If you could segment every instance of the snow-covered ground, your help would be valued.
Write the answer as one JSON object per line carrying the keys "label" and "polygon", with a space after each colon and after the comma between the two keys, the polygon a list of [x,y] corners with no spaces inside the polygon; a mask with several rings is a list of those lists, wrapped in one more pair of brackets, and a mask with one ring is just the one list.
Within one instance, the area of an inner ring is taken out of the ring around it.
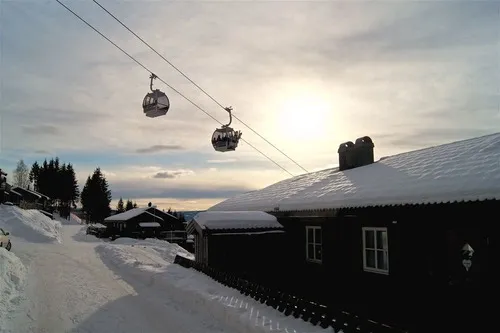
{"label": "snow-covered ground", "polygon": [[[56,216],[56,220],[45,219],[44,215],[3,206],[0,210],[0,223],[9,226],[14,241],[11,253],[0,248],[0,333],[60,332],[85,333],[111,332],[116,333],[141,332],[209,333],[240,332],[282,332],[291,333],[332,332],[283,314],[240,294],[235,290],[223,286],[197,271],[172,264],[177,253],[189,257],[193,256],[177,245],[155,239],[139,240],[123,238],[113,242],[101,240],[85,233],[85,227],[75,220],[65,221]],[[49,230],[54,231],[53,242],[39,242],[36,233],[48,239]],[[25,226],[18,228],[13,227],[13,216]]]}
{"label": "snow-covered ground", "polygon": [[147,281],[149,288],[158,290],[159,294],[165,294],[174,301],[186,305],[193,314],[206,313],[222,322],[232,332],[276,332],[297,333],[301,332],[316,333],[334,332],[332,328],[323,329],[290,316],[286,316],[273,308],[262,304],[249,297],[244,296],[234,289],[226,287],[215,281],[207,276],[192,269],[187,269],[173,263],[174,253],[178,252],[188,258],[193,256],[180,248],[171,244],[159,252],[156,241],[151,243],[147,240],[129,245],[124,245],[112,243],[98,245],[96,249],[105,263],[114,270],[121,272],[121,276],[132,276],[137,280]]}
{"label": "snow-covered ground", "polygon": [[20,303],[22,299],[22,293],[26,276],[26,268],[18,257],[14,254],[0,247],[0,319],[0,326],[4,322],[3,318],[7,318]]}
{"label": "snow-covered ground", "polygon": [[58,220],[53,220],[43,214],[39,211],[34,209],[25,210],[14,206],[0,205],[0,227],[10,232],[14,239],[20,238],[21,239],[33,243],[61,242],[61,224]]}

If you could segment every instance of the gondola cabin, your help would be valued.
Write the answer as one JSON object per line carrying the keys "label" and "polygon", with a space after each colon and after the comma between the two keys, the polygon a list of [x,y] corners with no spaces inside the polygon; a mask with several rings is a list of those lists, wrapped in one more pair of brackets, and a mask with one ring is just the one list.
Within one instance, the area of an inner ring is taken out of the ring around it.
{"label": "gondola cabin", "polygon": [[215,130],[212,136],[212,144],[215,150],[221,152],[234,151],[237,147],[242,134],[241,131],[236,131],[229,127],[223,127]]}
{"label": "gondola cabin", "polygon": [[166,115],[170,107],[170,102],[166,94],[159,90],[160,89],[156,89],[144,96],[143,105],[143,111],[146,116],[152,118],[161,116]]}

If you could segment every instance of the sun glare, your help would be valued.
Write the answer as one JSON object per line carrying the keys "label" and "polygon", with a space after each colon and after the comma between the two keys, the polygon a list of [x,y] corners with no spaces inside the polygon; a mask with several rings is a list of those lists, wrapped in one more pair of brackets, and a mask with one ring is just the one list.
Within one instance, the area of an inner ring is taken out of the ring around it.
{"label": "sun glare", "polygon": [[306,140],[316,140],[324,136],[328,126],[330,115],[333,111],[329,102],[325,99],[319,96],[309,95],[297,95],[291,97],[283,103],[278,112],[283,128],[284,133],[287,137],[300,138]]}

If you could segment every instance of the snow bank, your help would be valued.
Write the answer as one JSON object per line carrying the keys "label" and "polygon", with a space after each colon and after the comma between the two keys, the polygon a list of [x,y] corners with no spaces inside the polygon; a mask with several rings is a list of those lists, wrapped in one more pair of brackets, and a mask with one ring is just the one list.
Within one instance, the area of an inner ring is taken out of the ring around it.
{"label": "snow bank", "polygon": [[187,258],[194,259],[194,255],[193,255],[183,248],[177,244],[169,243],[169,242],[157,239],[153,239],[137,240],[137,239],[122,237],[124,238],[119,238],[112,242],[113,245],[127,245],[131,246],[140,247],[146,251],[155,255],[157,255],[168,263],[173,263],[176,255],[178,254],[183,256]]}
{"label": "snow bank", "polygon": [[53,215],[54,215],[55,220],[59,221],[61,224],[66,225],[77,225],[81,224],[81,219],[79,218],[75,215],[71,213],[70,212],[70,216],[69,220],[66,218],[60,216],[60,214],[55,212]]}
{"label": "snow bank", "polygon": [[24,287],[27,272],[25,267],[16,255],[0,247],[0,322],[4,322],[4,317],[6,319],[10,311],[14,309],[20,304],[22,291]]}
{"label": "snow bank", "polygon": [[88,234],[86,234],[86,232],[88,225],[82,225],[82,226],[78,232],[72,236],[74,240],[78,241],[79,242],[99,242],[108,241],[108,239],[101,238],[97,238],[96,236]]}
{"label": "snow bank", "polygon": [[0,205],[0,227],[10,232],[13,238],[21,238],[30,242],[40,243],[55,242],[61,243],[61,222],[49,218],[39,211],[34,209],[26,210],[13,206]]}
{"label": "snow bank", "polygon": [[[187,307],[196,313],[208,313],[213,317],[226,324],[231,331],[251,333],[270,332],[319,333],[334,332],[332,327],[324,329],[290,316],[286,316],[273,308],[256,301],[250,297],[244,296],[234,289],[226,287],[215,281],[207,276],[192,269],[187,269],[172,263],[176,252],[188,252],[175,245],[162,241],[153,240],[139,241],[120,239],[119,243],[115,242],[96,246],[96,250],[104,261],[116,268],[117,274],[125,277],[130,276],[141,280],[151,288],[157,289],[159,294]],[[193,257],[190,253],[187,257]]]}

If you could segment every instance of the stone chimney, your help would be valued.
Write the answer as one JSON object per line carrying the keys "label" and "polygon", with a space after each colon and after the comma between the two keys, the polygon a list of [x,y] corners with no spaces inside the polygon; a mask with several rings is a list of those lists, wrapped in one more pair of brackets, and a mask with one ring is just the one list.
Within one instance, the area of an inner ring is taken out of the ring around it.
{"label": "stone chimney", "polygon": [[360,167],[374,163],[374,144],[371,138],[366,136],[356,139],[354,147],[356,151],[356,167]]}
{"label": "stone chimney", "polygon": [[351,169],[362,166],[367,165],[374,163],[374,146],[373,142],[370,137],[366,136],[357,139],[354,144],[352,141],[345,142],[340,145],[338,149],[339,159],[339,170],[341,171]]}
{"label": "stone chimney", "polygon": [[348,141],[341,144],[338,149],[339,159],[339,170],[341,171],[354,168],[356,163],[355,156],[355,146],[353,142],[352,141]]}

